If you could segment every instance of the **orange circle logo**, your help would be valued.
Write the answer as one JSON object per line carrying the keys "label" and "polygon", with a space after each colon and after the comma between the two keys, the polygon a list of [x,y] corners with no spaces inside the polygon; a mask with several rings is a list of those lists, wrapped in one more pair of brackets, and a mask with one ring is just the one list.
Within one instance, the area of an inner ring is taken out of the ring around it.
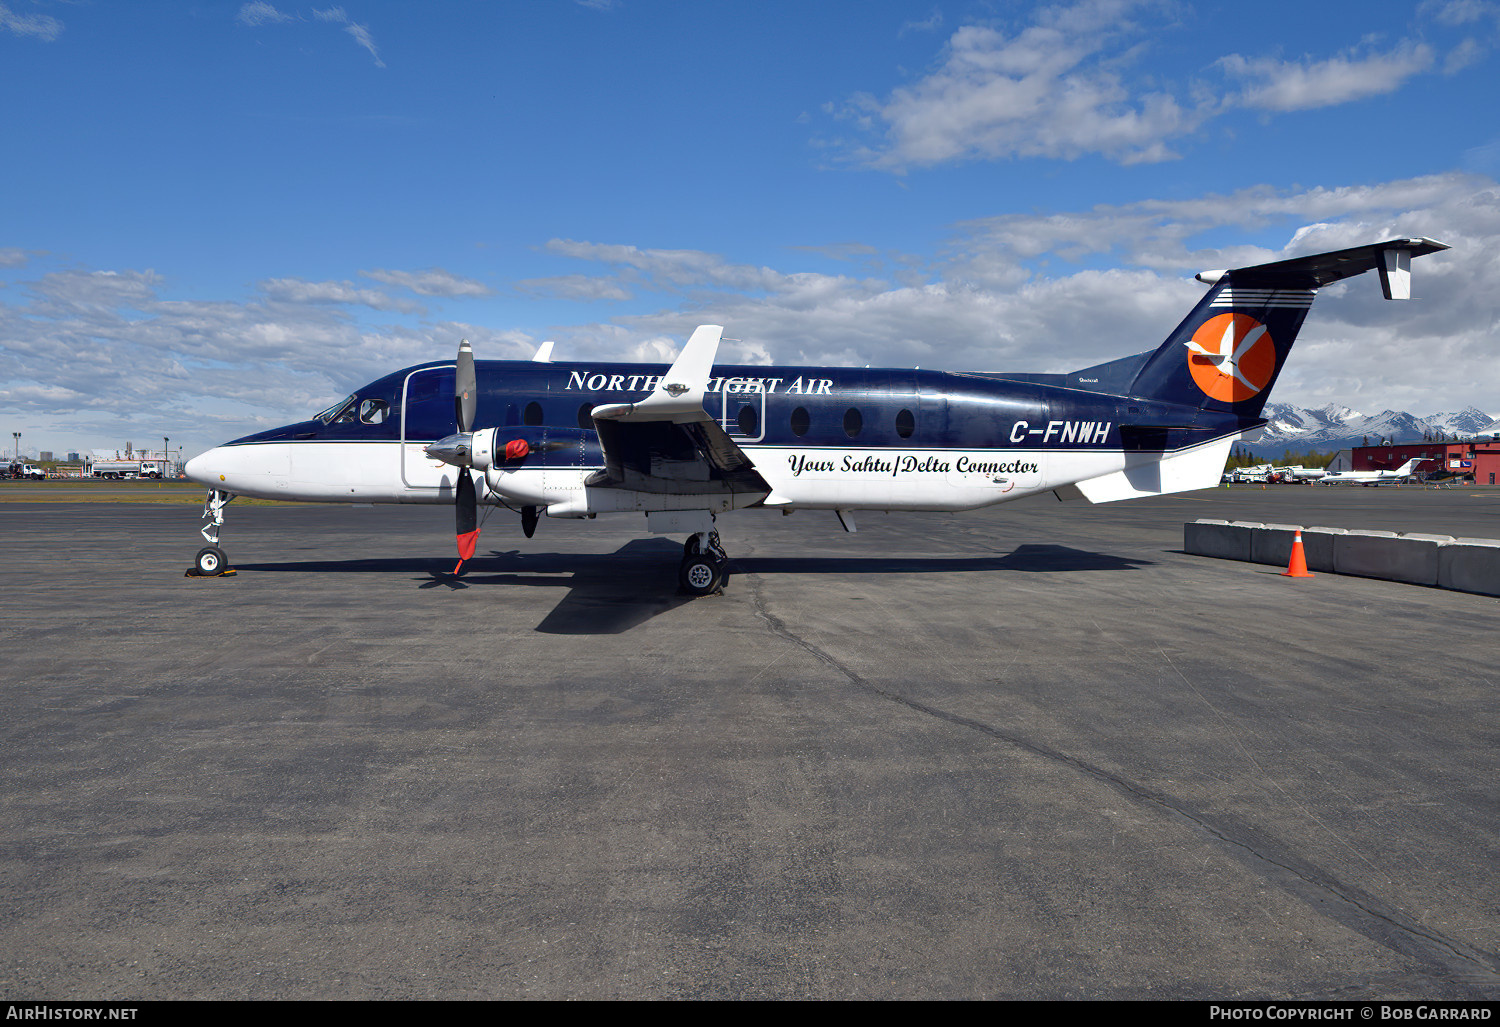
{"label": "orange circle logo", "polygon": [[1255,396],[1268,385],[1276,370],[1276,352],[1274,344],[1265,326],[1247,314],[1225,313],[1212,318],[1202,325],[1187,344],[1189,369],[1196,384],[1209,397],[1227,403],[1237,403]]}

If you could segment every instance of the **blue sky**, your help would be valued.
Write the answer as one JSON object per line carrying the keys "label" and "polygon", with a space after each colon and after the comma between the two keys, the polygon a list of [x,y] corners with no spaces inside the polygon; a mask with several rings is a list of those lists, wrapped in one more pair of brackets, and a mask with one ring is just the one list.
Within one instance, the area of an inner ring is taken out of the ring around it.
{"label": "blue sky", "polygon": [[1374,279],[1331,288],[1316,306],[1273,400],[1430,413],[1472,405],[1500,414],[1492,377],[1500,316],[1500,124],[1491,114],[1499,94],[1500,5],[1490,0],[1424,0],[1418,3],[856,2],[721,4],[613,0],[486,3],[182,3],[7,0],[0,1],[0,80],[9,101],[0,189],[0,438],[21,430],[26,450],[111,448],[170,436],[190,454],[234,435],[300,418],[389,369],[450,355],[467,335],[481,357],[522,357],[554,338],[559,359],[667,359],[699,322],[726,324],[724,359],[1056,371],[1154,347],[1202,292],[1191,273],[1406,234],[1434,236],[1456,249],[1417,263],[1412,303],[1383,303]]}

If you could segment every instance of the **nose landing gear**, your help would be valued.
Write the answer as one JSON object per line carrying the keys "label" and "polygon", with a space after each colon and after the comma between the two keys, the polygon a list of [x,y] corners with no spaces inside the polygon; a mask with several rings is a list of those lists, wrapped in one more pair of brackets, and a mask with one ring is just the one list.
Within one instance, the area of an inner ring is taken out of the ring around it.
{"label": "nose landing gear", "polygon": [[200,550],[195,557],[194,566],[187,571],[185,577],[207,577],[230,576],[236,573],[229,564],[226,554],[218,545],[220,529],[224,522],[223,509],[235,498],[235,494],[211,488],[205,500],[202,517],[212,522],[200,528],[200,533],[211,545]]}

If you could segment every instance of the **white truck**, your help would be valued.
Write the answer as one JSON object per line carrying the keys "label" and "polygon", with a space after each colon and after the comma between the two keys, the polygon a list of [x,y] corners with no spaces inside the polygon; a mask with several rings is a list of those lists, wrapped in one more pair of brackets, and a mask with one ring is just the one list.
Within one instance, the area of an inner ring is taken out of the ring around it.
{"label": "white truck", "polygon": [[46,480],[46,472],[40,468],[30,464],[17,461],[10,464],[8,476],[14,479]]}
{"label": "white truck", "polygon": [[130,478],[163,478],[162,462],[154,460],[101,460],[93,462],[90,473],[94,477],[116,480]]}

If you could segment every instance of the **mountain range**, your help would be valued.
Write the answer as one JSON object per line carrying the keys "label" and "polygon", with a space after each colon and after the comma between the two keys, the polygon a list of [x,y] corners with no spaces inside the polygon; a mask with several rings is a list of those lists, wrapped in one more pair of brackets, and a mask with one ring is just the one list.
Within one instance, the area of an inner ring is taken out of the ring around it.
{"label": "mountain range", "polygon": [[1369,416],[1348,407],[1333,404],[1317,409],[1307,409],[1289,404],[1269,403],[1261,414],[1269,421],[1262,429],[1246,436],[1239,445],[1263,457],[1279,457],[1288,449],[1294,453],[1321,452],[1355,447],[1387,440],[1393,444],[1418,443],[1441,435],[1450,439],[1486,438],[1500,433],[1500,418],[1471,407],[1458,412],[1438,413],[1422,417],[1403,411],[1386,410]]}

